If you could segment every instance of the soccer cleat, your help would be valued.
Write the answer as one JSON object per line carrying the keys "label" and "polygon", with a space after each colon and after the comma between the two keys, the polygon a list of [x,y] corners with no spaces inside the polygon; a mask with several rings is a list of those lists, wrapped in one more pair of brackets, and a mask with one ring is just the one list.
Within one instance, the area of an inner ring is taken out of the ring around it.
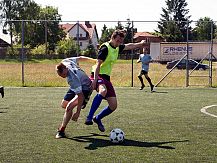
{"label": "soccer cleat", "polygon": [[87,103],[85,102],[84,102],[81,108],[82,109],[84,109],[85,108]]}
{"label": "soccer cleat", "polygon": [[105,132],[105,129],[100,119],[98,121],[95,116],[93,120],[98,126],[98,128],[101,132]]}
{"label": "soccer cleat", "polygon": [[0,88],[0,92],[3,99],[4,96],[4,87],[2,85]]}
{"label": "soccer cleat", "polygon": [[88,119],[88,117],[85,122],[86,125],[93,125],[92,119]]}
{"label": "soccer cleat", "polygon": [[155,92],[154,89],[154,85],[151,85],[151,92]]}
{"label": "soccer cleat", "polygon": [[140,89],[140,90],[144,90],[143,89],[145,86],[146,85],[142,85]]}
{"label": "soccer cleat", "polygon": [[65,131],[57,131],[57,133],[55,137],[57,139],[61,138],[65,138],[66,136],[64,132]]}

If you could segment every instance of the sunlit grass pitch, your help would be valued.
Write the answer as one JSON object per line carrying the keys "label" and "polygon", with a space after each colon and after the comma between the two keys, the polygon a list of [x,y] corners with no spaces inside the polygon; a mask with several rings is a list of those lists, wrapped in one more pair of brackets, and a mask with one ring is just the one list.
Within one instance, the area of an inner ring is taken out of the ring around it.
{"label": "sunlit grass pitch", "polygon": [[[77,123],[71,121],[66,129],[67,139],[55,139],[56,130],[61,122],[64,111],[60,106],[61,99],[67,90],[67,87],[61,88],[51,87],[15,88],[5,87],[5,98],[0,99],[0,134],[1,138],[0,145],[0,162],[47,162],[127,162],[211,162],[217,161],[216,135],[217,131],[215,118],[199,112],[202,107],[216,104],[216,89],[202,88],[189,88],[185,89],[167,88],[157,88],[157,92],[152,93],[146,88],[142,92],[135,88],[116,88],[118,99],[118,109],[112,114],[104,119],[103,122],[106,128],[106,133],[99,132],[96,125],[87,126],[83,123],[90,107],[90,102],[82,113]],[[114,128],[121,128],[125,133],[125,143],[118,145],[113,145],[109,140],[109,131]],[[209,110],[212,114],[216,113],[216,106]],[[103,102],[101,107],[105,106],[107,102]],[[94,93],[89,101],[92,101]]]}

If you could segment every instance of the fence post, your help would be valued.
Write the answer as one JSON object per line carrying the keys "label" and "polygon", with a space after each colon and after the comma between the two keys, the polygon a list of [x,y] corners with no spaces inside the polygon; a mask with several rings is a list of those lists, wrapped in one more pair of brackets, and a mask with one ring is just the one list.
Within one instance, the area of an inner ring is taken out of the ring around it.
{"label": "fence post", "polygon": [[47,32],[48,28],[47,23],[47,18],[45,21],[45,59],[47,57],[48,51],[48,33]]}
{"label": "fence post", "polygon": [[189,62],[188,64],[189,58],[189,21],[187,21],[187,30],[186,34],[188,35],[186,37],[187,41],[186,39],[187,43],[187,51],[186,66],[186,87],[190,86],[189,85]]}
{"label": "fence post", "polygon": [[24,83],[24,22],[22,19],[22,59],[21,57],[22,63],[22,86],[26,85]]}
{"label": "fence post", "polygon": [[[133,55],[134,50],[131,50],[131,54],[132,68],[132,72],[131,77],[132,75],[131,82],[131,87],[133,87],[133,73],[134,75],[133,70],[133,61],[134,53]],[[132,38],[132,43],[133,43],[134,29],[133,30],[134,25],[133,24],[133,20],[132,22],[132,27],[131,28],[132,32],[132,36],[131,40]]]}
{"label": "fence post", "polygon": [[210,40],[211,46],[210,44],[209,58],[209,68],[210,66],[209,73],[209,87],[212,87],[212,65],[213,51],[213,21],[209,22],[211,23],[211,36],[210,34],[211,38],[211,42]]}
{"label": "fence post", "polygon": [[77,41],[77,56],[79,56],[79,21],[77,21],[77,33],[76,37]]}

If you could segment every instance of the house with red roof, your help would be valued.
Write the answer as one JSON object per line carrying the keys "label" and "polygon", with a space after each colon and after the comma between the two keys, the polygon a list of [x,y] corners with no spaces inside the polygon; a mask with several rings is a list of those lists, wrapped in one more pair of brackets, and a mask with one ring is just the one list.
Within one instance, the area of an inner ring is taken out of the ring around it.
{"label": "house with red roof", "polygon": [[163,40],[163,38],[158,36],[156,36],[148,32],[136,32],[134,36],[134,41],[136,42],[140,42],[142,40],[147,40],[145,41],[150,43],[151,42],[162,42]]}
{"label": "house with red roof", "polygon": [[97,49],[98,41],[99,40],[96,27],[96,24],[92,24],[88,21],[86,21],[82,24],[83,23],[76,24],[78,23],[72,24],[68,24],[70,23],[65,24],[61,24],[60,27],[61,28],[65,31],[67,35],[65,36],[68,38],[72,38],[77,42],[78,40],[81,51],[82,50],[86,49],[91,43],[93,45],[95,49]]}
{"label": "house with red roof", "polygon": [[[159,42],[163,42],[164,40],[162,37],[156,36],[148,32],[136,32],[134,35],[133,40],[134,38],[134,42],[140,42],[142,40],[146,40],[147,43],[146,44],[144,48],[146,48],[149,53],[150,51],[150,43],[153,42],[157,43]],[[142,52],[142,49],[140,49],[140,52]]]}

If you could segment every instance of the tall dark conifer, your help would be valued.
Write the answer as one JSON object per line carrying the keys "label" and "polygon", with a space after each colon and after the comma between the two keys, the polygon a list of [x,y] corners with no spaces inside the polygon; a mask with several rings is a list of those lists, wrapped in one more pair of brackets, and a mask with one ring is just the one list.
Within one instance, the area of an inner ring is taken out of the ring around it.
{"label": "tall dark conifer", "polygon": [[159,32],[166,40],[166,41],[173,42],[177,42],[186,41],[187,39],[187,30],[188,28],[189,36],[189,40],[191,37],[191,29],[190,25],[189,25],[191,21],[190,18],[191,16],[188,15],[189,11],[189,9],[186,9],[187,5],[188,5],[186,1],[187,0],[166,0],[166,7],[164,8],[162,8],[162,12],[160,20],[158,23],[158,30],[155,32]]}

